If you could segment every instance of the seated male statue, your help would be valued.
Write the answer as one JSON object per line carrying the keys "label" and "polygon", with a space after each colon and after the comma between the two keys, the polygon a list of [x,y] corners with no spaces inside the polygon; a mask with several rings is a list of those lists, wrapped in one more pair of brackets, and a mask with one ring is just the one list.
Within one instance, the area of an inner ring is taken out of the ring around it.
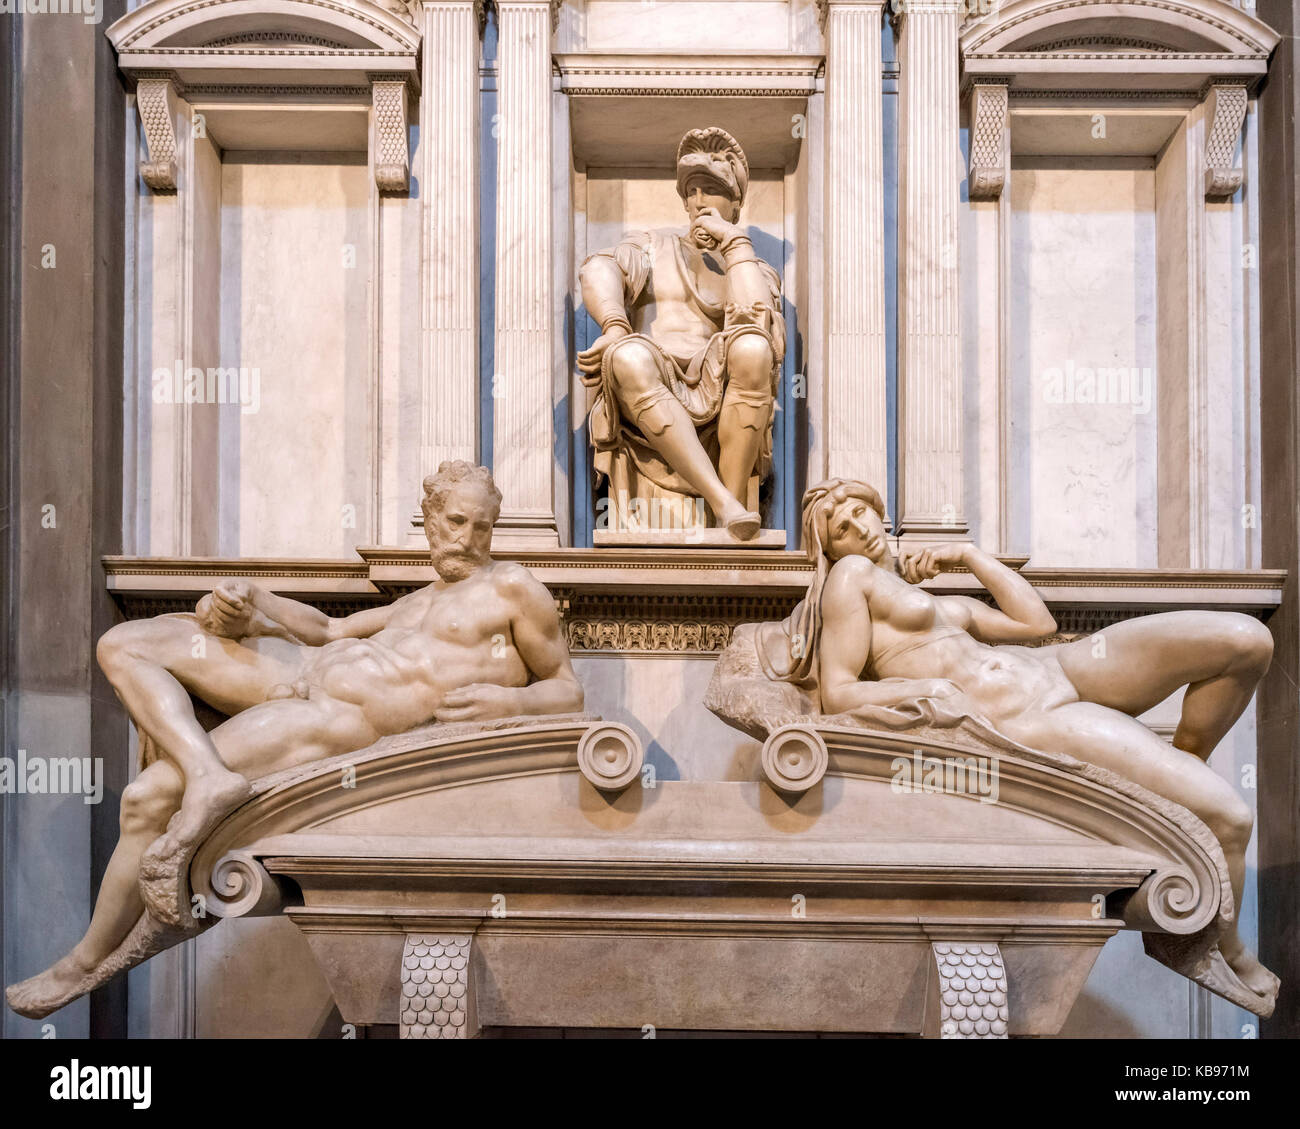
{"label": "seated male statue", "polygon": [[[102,968],[146,913],[139,880],[150,871],[184,866],[208,832],[253,793],[249,781],[293,766],[363,749],[379,739],[430,722],[477,722],[523,715],[560,714],[582,710],[583,691],[572,669],[552,596],[522,565],[491,560],[489,548],[502,497],[486,468],[448,461],[424,481],[423,515],[437,581],[390,604],[338,618],[244,582],[223,583],[191,613],[118,624],[100,639],[97,659],[140,731],[146,766],[122,794],[119,842],[108,865],[88,930],[71,952],[42,974],[7,989],[9,1005],[26,1016],[41,1018],[105,980]],[[208,733],[196,720],[191,693],[231,717]],[[188,903],[162,908],[149,904],[153,917],[178,926],[188,914]],[[280,656],[256,642],[257,636],[280,636]]]}
{"label": "seated male statue", "polygon": [[[1110,770],[1193,812],[1217,838],[1227,862],[1234,906],[1240,908],[1254,815],[1232,785],[1208,765],[1208,758],[1246,708],[1272,657],[1272,636],[1260,621],[1235,612],[1184,610],[1140,616],[1108,626],[1095,637],[1032,647],[1056,632],[1055,619],[1027,580],[972,544],[951,543],[894,557],[883,521],[884,505],[877,490],[863,482],[833,478],[807,490],[803,503],[803,545],[816,570],[808,594],[784,623],[762,625],[756,645],[767,677],[795,684],[819,697],[822,713],[850,717],[866,727],[904,728],[914,724],[956,725],[965,717],[1028,749],[1060,753]],[[1235,915],[1206,939],[1207,985],[1262,1015],[1270,1013],[1280,984],[1238,935]],[[992,606],[969,596],[931,594],[916,586],[946,570],[967,568],[995,600]],[[1136,719],[1181,689],[1186,691],[1171,744]]]}
{"label": "seated male statue", "polygon": [[750,478],[766,476],[771,466],[771,433],[776,387],[786,343],[777,271],[759,259],[739,219],[750,176],[742,148],[725,130],[715,127],[688,132],[679,146],[675,181],[691,224],[688,232],[631,232],[614,248],[593,254],[581,267],[582,295],[588,313],[601,327],[601,336],[577,358],[584,383],[597,390],[589,421],[597,471],[610,480],[610,507],[642,500],[703,497],[718,524],[742,541],[755,537],[761,525],[760,514],[748,508]]}

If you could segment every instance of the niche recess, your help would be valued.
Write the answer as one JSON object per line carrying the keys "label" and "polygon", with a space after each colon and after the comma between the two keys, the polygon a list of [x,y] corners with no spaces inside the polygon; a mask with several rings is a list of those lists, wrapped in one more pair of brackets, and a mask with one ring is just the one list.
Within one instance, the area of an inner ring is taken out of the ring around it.
{"label": "niche recess", "polygon": [[127,470],[128,512],[134,515],[135,551],[151,554],[241,557],[339,557],[378,539],[377,510],[380,312],[385,300],[380,262],[381,194],[406,195],[409,185],[408,109],[418,90],[419,34],[408,17],[363,0],[149,0],[107,31],[133,90],[139,125],[126,239],[134,251],[128,290],[127,417],[134,462]]}

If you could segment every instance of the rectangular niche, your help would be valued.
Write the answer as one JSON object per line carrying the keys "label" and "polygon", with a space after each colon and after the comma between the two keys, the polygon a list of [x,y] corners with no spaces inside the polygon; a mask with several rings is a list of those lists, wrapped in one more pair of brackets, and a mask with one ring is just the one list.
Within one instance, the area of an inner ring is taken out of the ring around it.
{"label": "rectangular niche", "polygon": [[[809,104],[807,97],[681,97],[663,94],[652,98],[611,96],[570,97],[572,225],[572,257],[568,287],[577,316],[573,320],[573,353],[588,348],[600,329],[585,315],[577,272],[587,255],[615,245],[626,233],[664,229],[685,231],[687,215],[676,189],[675,155],[680,139],[689,129],[718,125],[732,134],[745,151],[751,174],[741,218],[758,256],[773,266],[781,277],[786,323],[786,353],[773,432],[774,472],[764,492],[764,526],[790,528],[802,469],[795,454],[796,430],[806,413],[807,398],[791,396],[808,310],[808,281],[813,275],[807,266],[811,153],[804,142]],[[590,543],[591,529],[607,484],[596,487],[583,423],[590,397],[573,374],[575,544]]]}
{"label": "rectangular niche", "polygon": [[344,557],[369,538],[373,449],[373,385],[371,371],[371,178],[365,153],[227,151],[221,164],[220,279],[220,354],[224,362],[256,374],[256,410],[229,404],[220,409],[220,554],[224,556]]}
{"label": "rectangular niche", "polygon": [[1018,486],[1012,511],[1012,543],[1038,566],[1156,567],[1157,563],[1157,244],[1155,159],[1143,156],[1077,157],[1043,156],[1014,159],[1010,179],[1010,477]]}

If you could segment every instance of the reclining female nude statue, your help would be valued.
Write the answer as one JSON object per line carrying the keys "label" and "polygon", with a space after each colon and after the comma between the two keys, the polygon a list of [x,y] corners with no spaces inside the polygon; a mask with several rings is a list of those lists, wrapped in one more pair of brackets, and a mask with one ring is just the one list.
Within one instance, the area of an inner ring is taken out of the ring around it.
{"label": "reclining female nude statue", "polygon": [[[886,729],[967,724],[1029,750],[1041,750],[1102,767],[1191,811],[1215,834],[1226,858],[1234,905],[1239,908],[1253,813],[1232,787],[1205,762],[1247,706],[1272,657],[1271,633],[1258,621],[1240,613],[1187,610],[1141,616],[1106,627],[1098,637],[1030,648],[1056,631],[1055,620],[1029,582],[971,543],[952,543],[895,559],[890,550],[879,493],[866,483],[835,479],[808,489],[803,502],[803,544],[816,569],[807,595],[785,622],[756,625],[751,646],[767,679],[792,685],[839,723]],[[1206,944],[1197,969],[1216,968],[1200,982],[1263,1015],[1271,1012],[1279,982],[1241,942],[1233,913]],[[915,585],[955,566],[968,568],[996,601],[996,608],[969,596],[933,596]],[[1185,686],[1182,713],[1171,745],[1135,719]],[[711,687],[707,704],[735,725],[745,698]],[[1154,950],[1149,936],[1148,952],[1188,975],[1181,954],[1175,961]],[[723,655],[714,683],[726,682]]]}
{"label": "reclining female nude statue", "polygon": [[[39,1019],[170,944],[190,925],[187,891],[182,880],[176,905],[144,900],[140,885],[156,875],[184,873],[195,850],[220,821],[253,794],[249,781],[293,766],[363,749],[379,739],[430,722],[483,722],[520,715],[561,714],[582,710],[583,692],[573,672],[552,596],[520,565],[490,559],[489,548],[502,497],[485,468],[449,461],[424,482],[423,511],[430,552],[440,580],[386,605],[339,619],[240,581],[221,585],[191,613],[123,623],[101,637],[97,659],[140,731],[145,767],[122,794],[119,841],[109,862],[87,933],[71,952],[40,975],[8,988],[6,996],[14,1011]],[[209,733],[196,720],[190,693],[231,717]],[[280,636],[281,657],[259,648],[256,637]]]}

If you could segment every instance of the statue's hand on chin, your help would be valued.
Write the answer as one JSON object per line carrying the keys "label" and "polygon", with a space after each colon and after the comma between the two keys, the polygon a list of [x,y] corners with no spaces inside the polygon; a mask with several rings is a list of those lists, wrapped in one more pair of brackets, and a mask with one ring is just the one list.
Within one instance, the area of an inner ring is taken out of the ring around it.
{"label": "statue's hand on chin", "polygon": [[493,684],[476,683],[448,692],[441,707],[435,713],[436,720],[445,723],[472,721],[483,721],[509,717],[522,712],[517,696],[518,691],[514,688],[498,686]]}
{"label": "statue's hand on chin", "polygon": [[725,221],[716,209],[709,208],[696,215],[691,227],[690,236],[693,243],[702,249],[711,250],[724,245],[737,234],[738,230],[735,225]]}

